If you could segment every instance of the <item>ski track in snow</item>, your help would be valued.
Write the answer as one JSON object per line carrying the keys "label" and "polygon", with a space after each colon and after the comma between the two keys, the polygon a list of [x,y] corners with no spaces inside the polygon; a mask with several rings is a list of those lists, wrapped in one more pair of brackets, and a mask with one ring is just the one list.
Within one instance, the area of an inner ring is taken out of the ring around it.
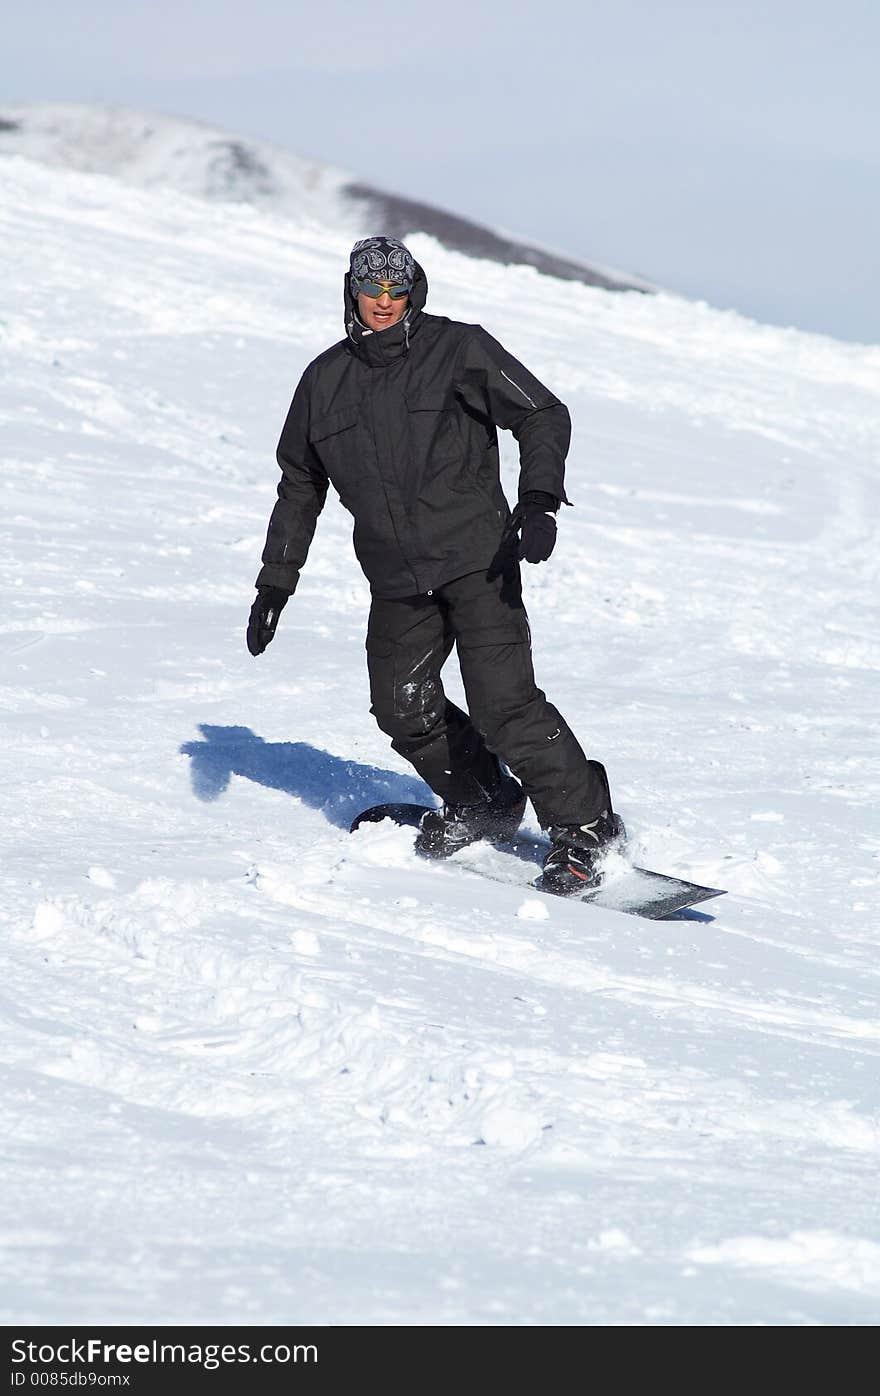
{"label": "ski track in snow", "polygon": [[[11,276],[0,314],[2,463],[0,703],[4,729],[0,1073],[3,1085],[0,1317],[7,1322],[574,1324],[863,1324],[876,1322],[880,1297],[878,923],[878,470],[880,350],[766,326],[669,296],[621,296],[471,261],[412,237],[430,280],[429,310],[483,323],[570,403],[575,430],[559,544],[551,562],[525,575],[539,680],[608,770],[639,863],[730,890],[694,918],[654,924],[536,894],[514,856],[475,847],[443,867],[416,862],[407,831],[378,825],[345,832],[360,807],[426,794],[371,721],[363,650],[368,591],[351,553],[349,517],[328,502],[300,587],[266,656],[250,658],[243,633],[277,475],[273,454],[291,391],[306,362],[340,334],[344,233],[12,159],[0,160],[0,226]],[[515,445],[505,439],[505,480],[515,493]]]}

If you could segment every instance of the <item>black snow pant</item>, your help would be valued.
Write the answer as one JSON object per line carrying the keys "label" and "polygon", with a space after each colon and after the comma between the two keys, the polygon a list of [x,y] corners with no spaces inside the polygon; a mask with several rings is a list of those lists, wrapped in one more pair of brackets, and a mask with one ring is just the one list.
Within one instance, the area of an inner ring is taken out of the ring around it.
{"label": "black snow pant", "polygon": [[[587,758],[562,716],[535,684],[529,628],[516,569],[490,582],[485,571],[468,574],[425,594],[399,599],[373,598],[369,619],[367,645],[372,711],[382,731],[392,737],[392,748],[411,762],[419,774],[445,803],[476,803],[498,784],[498,757],[521,782],[542,826],[584,824],[611,807],[604,766]],[[445,696],[440,672],[455,643],[470,716],[466,715]]]}

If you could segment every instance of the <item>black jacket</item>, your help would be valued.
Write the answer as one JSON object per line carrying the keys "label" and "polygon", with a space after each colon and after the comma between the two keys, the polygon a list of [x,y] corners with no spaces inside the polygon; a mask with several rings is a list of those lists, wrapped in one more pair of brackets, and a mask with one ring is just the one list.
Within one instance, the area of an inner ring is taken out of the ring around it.
{"label": "black jacket", "polygon": [[500,485],[496,426],[510,429],[519,442],[521,464],[519,494],[539,490],[564,501],[564,462],[570,439],[570,419],[566,407],[479,325],[471,325],[424,313],[428,281],[419,265],[405,319],[383,331],[369,333],[357,319],[345,276],[346,337],[318,357],[306,369],[297,388],[279,442],[277,457],[282,473],[257,582],[294,591],[331,481],[354,520],[354,548],[374,594],[392,598],[424,593],[462,575],[490,566],[511,513]]}

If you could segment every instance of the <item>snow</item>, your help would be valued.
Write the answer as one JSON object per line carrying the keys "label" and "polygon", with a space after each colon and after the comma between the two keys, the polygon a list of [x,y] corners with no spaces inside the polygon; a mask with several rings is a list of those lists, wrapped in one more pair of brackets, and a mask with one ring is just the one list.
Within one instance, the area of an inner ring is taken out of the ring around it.
{"label": "snow", "polygon": [[[66,170],[104,174],[150,190],[172,190],[218,202],[244,204],[318,226],[342,228],[349,247],[369,226],[407,237],[414,228],[430,232],[448,248],[504,262],[523,262],[550,274],[615,289],[654,290],[646,278],[593,261],[587,264],[544,245],[525,243],[500,228],[492,229],[435,206],[423,204],[267,141],[246,138],[208,124],[137,108],[80,103],[4,103],[0,115],[0,157],[16,155]],[[293,140],[304,139],[303,133],[292,132]]]}
{"label": "snow", "polygon": [[140,187],[175,190],[213,200],[251,203],[303,218],[341,221],[347,212],[344,188],[351,177],[331,166],[304,158],[269,142],[242,139],[209,124],[134,108],[73,103],[4,103],[5,128],[0,133],[3,151],[63,169],[108,174]]}
{"label": "snow", "polygon": [[340,334],[345,230],[12,158],[0,161],[0,212],[7,278],[0,320],[2,814],[0,1040],[3,1109],[0,1316],[5,1323],[862,1324],[876,1322],[880,1256],[877,751],[879,350],[766,326],[666,295],[622,296],[465,258],[417,237],[435,311],[483,323],[570,403],[575,425],[566,509],[554,558],[525,575],[539,680],[593,753],[606,761],[637,862],[729,891],[686,920],[655,922],[542,897],[508,854],[474,847],[444,866],[417,862],[408,831],[379,824],[346,833],[351,815],[370,803],[426,797],[370,718],[363,645],[368,591],[350,551],[350,519],[329,502],[299,589],[264,657],[248,655],[243,634],[277,476],[273,452],[292,388],[306,362]]}

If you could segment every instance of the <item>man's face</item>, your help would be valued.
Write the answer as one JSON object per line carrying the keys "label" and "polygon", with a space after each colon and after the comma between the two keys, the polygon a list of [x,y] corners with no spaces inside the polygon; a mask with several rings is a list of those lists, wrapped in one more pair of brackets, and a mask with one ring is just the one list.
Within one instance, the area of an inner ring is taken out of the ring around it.
{"label": "man's face", "polygon": [[357,300],[359,317],[364,325],[371,330],[380,331],[400,321],[405,314],[409,304],[409,296],[404,296],[393,300],[387,291],[377,298],[370,297],[362,292],[358,294]]}

